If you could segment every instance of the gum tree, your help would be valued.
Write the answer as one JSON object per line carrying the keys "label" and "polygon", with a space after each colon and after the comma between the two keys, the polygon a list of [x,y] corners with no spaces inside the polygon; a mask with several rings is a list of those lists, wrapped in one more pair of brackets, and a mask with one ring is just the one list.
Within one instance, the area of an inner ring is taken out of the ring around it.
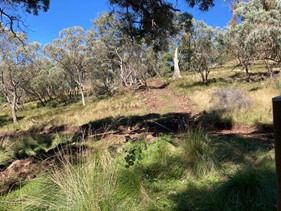
{"label": "gum tree", "polygon": [[255,0],[248,2],[242,2],[238,4],[234,12],[239,17],[244,20],[236,26],[241,27],[248,27],[247,34],[244,41],[246,46],[248,46],[247,53],[254,53],[256,59],[263,60],[267,67],[270,74],[272,73],[272,64],[280,64],[281,60],[281,21],[281,5],[280,1],[274,1]]}
{"label": "gum tree", "polygon": [[107,90],[114,89],[121,86],[144,85],[146,84],[146,79],[147,75],[157,75],[158,73],[156,62],[157,55],[154,52],[153,47],[149,45],[143,40],[137,40],[137,38],[131,37],[123,31],[123,24],[114,14],[103,13],[100,17],[93,22],[93,28],[87,33],[87,41],[89,48],[90,56],[93,63],[94,64],[92,72],[96,76],[92,77],[100,81]]}
{"label": "gum tree", "polygon": [[44,46],[43,51],[51,60],[55,61],[60,68],[62,68],[68,81],[68,82],[73,89],[78,88],[81,98],[83,106],[85,106],[85,83],[89,76],[88,73],[88,69],[90,62],[87,52],[87,47],[85,39],[86,33],[82,27],[75,26],[77,27],[68,28],[61,31],[59,35],[61,38],[54,40],[52,44],[48,44]]}
{"label": "gum tree", "polygon": [[190,41],[190,46],[192,54],[191,55],[191,60],[193,68],[200,73],[203,83],[206,84],[208,83],[208,77],[210,73],[211,69],[217,62],[222,50],[222,44],[219,40],[221,32],[219,29],[215,29],[209,26],[202,21],[195,21],[193,27],[191,34]]}
{"label": "gum tree", "polygon": [[[16,112],[17,111],[17,107],[20,102],[21,95],[23,91],[23,87],[24,83],[32,78],[32,72],[34,67],[34,61],[36,58],[39,47],[39,43],[34,43],[28,44],[26,41],[26,37],[22,34],[17,35],[20,39],[15,38],[12,32],[7,32],[0,34],[1,39],[0,40],[0,90],[11,110],[12,117],[15,124],[18,124],[18,120]],[[22,42],[26,43],[23,47]]]}

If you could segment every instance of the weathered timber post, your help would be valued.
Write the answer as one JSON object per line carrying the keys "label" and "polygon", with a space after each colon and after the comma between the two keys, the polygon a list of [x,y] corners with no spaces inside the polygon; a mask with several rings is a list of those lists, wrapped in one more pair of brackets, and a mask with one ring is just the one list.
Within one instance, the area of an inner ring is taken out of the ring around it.
{"label": "weathered timber post", "polygon": [[280,211],[281,211],[281,96],[277,96],[272,99],[273,107],[273,119],[274,131],[274,135],[275,155],[276,175],[277,195],[277,210]]}

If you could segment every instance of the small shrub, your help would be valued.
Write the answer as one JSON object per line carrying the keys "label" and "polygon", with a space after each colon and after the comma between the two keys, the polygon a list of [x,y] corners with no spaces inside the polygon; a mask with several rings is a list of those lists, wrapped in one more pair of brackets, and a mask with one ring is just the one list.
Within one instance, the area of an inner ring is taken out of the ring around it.
{"label": "small shrub", "polygon": [[228,89],[223,88],[225,89],[220,89],[216,91],[212,94],[210,102],[212,103],[212,108],[213,110],[224,111],[237,111],[246,108],[250,105],[250,101],[245,95],[241,93],[241,91],[236,88],[226,88]]}
{"label": "small shrub", "polygon": [[126,165],[124,165],[128,168],[139,162],[143,159],[143,151],[147,149],[147,145],[145,141],[143,140],[137,140],[136,142],[132,143],[131,143],[126,147],[125,152],[125,158]]}

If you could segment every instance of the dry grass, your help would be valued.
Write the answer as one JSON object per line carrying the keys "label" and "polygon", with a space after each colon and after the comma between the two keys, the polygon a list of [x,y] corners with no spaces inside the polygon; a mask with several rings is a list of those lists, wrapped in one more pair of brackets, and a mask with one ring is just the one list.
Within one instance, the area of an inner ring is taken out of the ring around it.
{"label": "dry grass", "polygon": [[[217,68],[210,73],[210,82],[209,86],[200,85],[200,77],[198,73],[188,73],[181,79],[174,82],[174,84],[179,94],[187,96],[193,106],[194,113],[199,113],[203,111],[210,111],[212,108],[211,98],[213,93],[218,89],[235,87],[241,91],[245,97],[249,99],[252,104],[248,107],[239,111],[227,112],[227,116],[231,118],[234,122],[252,125],[256,124],[258,122],[267,124],[272,122],[272,98],[280,94],[280,90],[276,86],[276,82],[268,76],[261,76],[261,74],[265,74],[267,70],[259,64],[251,69],[253,74],[251,82],[247,82],[245,74],[241,70],[237,69],[234,71],[230,71],[232,67],[222,68]],[[280,75],[277,80],[281,81]]]}
{"label": "dry grass", "polygon": [[[252,82],[245,82],[246,77],[243,71],[238,69],[231,71],[232,67],[228,66],[224,68],[216,68],[212,70],[209,77],[210,81],[209,86],[202,85],[200,75],[195,72],[187,72],[183,78],[172,82],[172,85],[176,88],[176,93],[189,99],[189,108],[195,113],[199,113],[203,111],[208,111],[213,108],[210,102],[212,93],[219,89],[234,87],[242,91],[252,102],[251,106],[241,111],[228,114],[236,122],[251,124],[258,122],[265,123],[271,123],[272,119],[271,98],[281,93],[276,87],[276,83],[268,77],[262,76],[267,70],[260,64],[252,67],[251,73],[254,73]],[[111,97],[106,99],[96,100],[89,98],[85,107],[82,106],[80,102],[65,106],[59,106],[54,108],[50,107],[37,107],[35,102],[27,103],[22,110],[18,111],[18,115],[20,118],[20,124],[16,127],[12,122],[8,108],[1,109],[0,114],[0,133],[12,132],[16,130],[25,131],[34,127],[42,127],[47,128],[56,126],[67,125],[68,127],[77,126],[93,121],[104,118],[109,117],[115,118],[120,116],[139,115],[143,115],[148,113],[147,105],[137,93],[130,91],[126,91],[125,94]],[[163,113],[172,112],[175,105],[171,103],[158,111]],[[35,125],[31,122],[35,120]],[[160,97],[165,98],[165,96],[158,96]]]}
{"label": "dry grass", "polygon": [[[73,126],[79,126],[88,122],[108,117],[113,117],[135,115],[141,115],[145,113],[145,106],[138,96],[133,93],[127,93],[129,94],[116,96],[107,99],[99,100],[89,100],[84,108],[80,103],[76,103],[66,106],[59,106],[54,108],[50,107],[41,107],[37,108],[35,103],[33,102],[26,104],[22,110],[18,111],[18,115],[20,118],[20,125],[14,125],[11,118],[7,121],[3,123],[2,127],[0,127],[0,133],[13,132],[11,131],[20,130],[25,131],[33,127],[40,127],[42,126],[46,128],[57,126],[66,125],[70,127]],[[9,109],[4,109],[0,111],[0,116],[10,116]],[[36,123],[34,124],[31,123],[32,118]]]}

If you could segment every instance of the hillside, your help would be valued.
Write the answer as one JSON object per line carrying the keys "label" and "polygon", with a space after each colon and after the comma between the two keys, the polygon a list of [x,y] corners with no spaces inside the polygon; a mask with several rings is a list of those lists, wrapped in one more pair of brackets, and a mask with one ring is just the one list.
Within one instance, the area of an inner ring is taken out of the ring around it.
{"label": "hillside", "polygon": [[271,98],[279,93],[270,77],[260,77],[263,70],[258,69],[253,72],[251,83],[246,82],[243,74],[238,71],[229,71],[216,68],[212,72],[209,86],[202,85],[195,73],[187,73],[183,78],[165,83],[160,79],[151,79],[146,87],[140,87],[135,90],[123,90],[113,96],[99,99],[87,98],[86,106],[82,107],[80,102],[52,107],[42,107],[32,101],[19,110],[20,123],[17,127],[8,116],[8,110],[3,109],[0,114],[1,136],[0,155],[0,183],[1,189],[0,210],[113,210],[264,210],[274,210],[276,198],[273,141],[271,115]]}

